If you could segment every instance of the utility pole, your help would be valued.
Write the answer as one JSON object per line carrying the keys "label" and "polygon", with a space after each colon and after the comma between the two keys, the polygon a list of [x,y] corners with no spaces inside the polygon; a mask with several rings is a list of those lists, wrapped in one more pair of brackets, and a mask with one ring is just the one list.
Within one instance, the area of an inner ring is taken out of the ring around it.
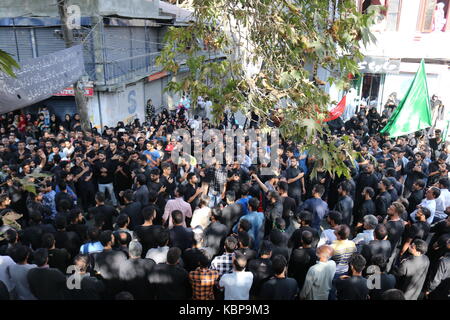
{"label": "utility pole", "polygon": [[[81,120],[81,126],[84,131],[88,131],[91,129],[90,125],[90,121],[88,120],[87,103],[83,90],[80,89],[81,82],[77,81],[73,84],[74,90],[75,100],[77,107]],[[58,10],[62,26],[63,36],[65,43],[66,48],[71,48],[74,44],[73,37],[73,33],[72,29],[68,27],[67,2],[67,0],[57,0]]]}

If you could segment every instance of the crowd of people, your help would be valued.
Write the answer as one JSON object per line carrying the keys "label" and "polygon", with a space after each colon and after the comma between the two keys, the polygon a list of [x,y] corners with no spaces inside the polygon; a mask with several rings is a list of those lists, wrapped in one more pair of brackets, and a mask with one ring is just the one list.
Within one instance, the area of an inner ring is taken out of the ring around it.
{"label": "crowd of people", "polygon": [[[394,139],[378,133],[384,122],[375,108],[369,109],[361,106],[349,121],[335,120],[329,124],[334,135],[350,135],[360,156],[352,162],[344,153],[342,157],[351,172],[351,178],[331,174],[323,168],[322,160],[310,154],[301,143],[283,138],[278,148],[280,168],[271,175],[260,175],[262,163],[254,164],[238,156],[230,163],[201,164],[191,155],[182,152],[176,164],[171,154],[182,141],[172,133],[179,128],[192,130],[202,124],[203,131],[214,126],[209,119],[196,115],[189,117],[183,108],[175,112],[164,111],[155,113],[151,100],[147,108],[152,112],[142,125],[137,119],[133,124],[82,131],[79,115],[67,116],[61,121],[45,107],[36,116],[10,113],[0,116],[0,187],[0,299],[38,300],[57,299],[80,300],[112,299],[123,300],[224,300],[359,300],[448,299],[450,288],[450,195],[449,191],[450,147],[439,130],[426,130]],[[247,139],[244,146],[247,153],[261,146]],[[220,130],[237,125],[226,120],[216,126]],[[252,115],[249,128],[258,128],[258,116]],[[210,142],[197,140],[205,149]],[[311,173],[314,166],[318,168],[316,176]]]}

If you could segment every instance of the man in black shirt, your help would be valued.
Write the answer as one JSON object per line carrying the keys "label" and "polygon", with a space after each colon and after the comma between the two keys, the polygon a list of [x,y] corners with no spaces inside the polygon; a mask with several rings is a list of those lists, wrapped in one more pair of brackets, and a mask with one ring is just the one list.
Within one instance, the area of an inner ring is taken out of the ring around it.
{"label": "man in black shirt", "polygon": [[114,207],[109,205],[105,205],[105,194],[102,192],[98,192],[95,196],[96,206],[88,210],[89,216],[94,218],[97,225],[101,226],[103,230],[113,230],[113,218],[117,215],[117,211]]}
{"label": "man in black shirt", "polygon": [[272,245],[270,241],[263,241],[260,250],[260,257],[256,259],[251,260],[248,264],[248,271],[252,272],[254,277],[252,286],[250,292],[251,297],[259,297],[261,288],[264,282],[274,275],[271,258],[272,252]]}
{"label": "man in black shirt", "polygon": [[120,291],[120,266],[123,262],[127,260],[126,254],[121,251],[117,251],[112,249],[115,240],[112,231],[107,230],[100,233],[100,241],[104,248],[102,252],[98,253],[95,257],[95,265],[94,270],[98,273],[96,274],[103,278],[106,288],[105,297],[110,298]]}
{"label": "man in black shirt", "polygon": [[369,291],[367,279],[366,279],[361,276],[366,264],[366,260],[361,254],[355,253],[349,258],[349,264],[352,276],[345,275],[333,281],[334,286],[336,287],[338,300],[367,300]]}
{"label": "man in black shirt", "polygon": [[306,275],[310,267],[316,264],[317,257],[316,256],[316,252],[311,246],[313,239],[313,234],[309,231],[306,230],[302,232],[301,242],[301,246],[294,249],[292,252],[289,262],[288,272],[288,276],[294,278],[297,282],[300,292],[303,287],[305,281]]}
{"label": "man in black shirt", "polygon": [[433,185],[437,182],[438,182],[440,178],[448,178],[448,173],[450,170],[450,166],[446,161],[448,156],[444,153],[441,153],[438,159],[435,161],[429,164],[428,175],[427,185],[429,186]]}
{"label": "man in black shirt", "polygon": [[296,215],[297,218],[300,222],[301,227],[293,232],[293,233],[289,240],[288,245],[291,248],[298,248],[301,244],[301,239],[303,231],[307,231],[311,232],[313,236],[313,240],[311,244],[311,248],[315,249],[320,239],[318,231],[310,226],[312,222],[313,217],[311,212],[307,211],[302,211]]}
{"label": "man in black shirt", "polygon": [[[239,249],[235,250],[240,252],[245,256],[247,260],[247,264],[258,256],[256,251],[250,248],[250,237],[247,231],[239,231],[238,234],[238,239]],[[244,221],[248,221],[246,220],[241,220],[241,222]]]}
{"label": "man in black shirt", "polygon": [[404,292],[406,300],[417,300],[421,293],[427,274],[430,262],[428,258],[425,254],[428,249],[426,242],[417,238],[410,244],[408,249],[411,256],[406,259],[402,260],[399,267],[394,269],[392,273],[397,277],[397,288]]}
{"label": "man in black shirt", "polygon": [[360,208],[360,210],[355,220],[357,220],[354,222],[361,222],[363,217],[367,215],[375,215],[376,213],[376,207],[374,202],[372,199],[374,198],[375,194],[374,190],[370,187],[366,187],[365,189],[364,187],[362,194],[364,198],[364,199]]}
{"label": "man in black shirt", "polygon": [[198,268],[203,256],[207,257],[210,262],[211,258],[204,247],[203,249],[204,240],[204,236],[202,230],[195,230],[195,232],[192,232],[192,247],[185,250],[182,255],[182,260],[184,265],[184,269],[189,272],[194,270]]}
{"label": "man in black shirt", "polygon": [[205,233],[205,243],[208,251],[212,257],[220,253],[220,249],[224,247],[224,241],[229,232],[228,227],[220,222],[219,220],[221,216],[222,210],[216,208],[212,210],[210,220],[211,222],[205,230],[204,235]]}
{"label": "man in black shirt", "polygon": [[[87,238],[87,228],[88,228],[85,222],[85,220],[81,211],[79,208],[75,208],[68,214],[67,219],[68,224],[66,228],[67,233],[74,232],[78,237],[81,243],[80,244],[84,242]],[[58,248],[58,239],[57,241],[57,245],[56,245]],[[76,239],[75,235],[73,238]]]}
{"label": "man in black shirt", "polygon": [[42,247],[48,250],[48,264],[51,268],[55,268],[59,270],[65,274],[67,270],[67,268],[70,264],[70,255],[66,249],[64,248],[59,249],[55,247],[55,243],[56,243],[54,235],[49,233],[43,235],[42,242]]}
{"label": "man in black shirt", "polygon": [[288,186],[287,182],[281,181],[279,181],[277,186],[277,190],[279,193],[282,200],[283,207],[283,211],[282,218],[285,220],[286,224],[286,228],[289,228],[292,216],[293,216],[296,211],[296,200],[288,196]]}
{"label": "man in black shirt", "polygon": [[106,289],[102,280],[92,276],[88,273],[89,261],[89,256],[80,254],[75,257],[74,262],[76,269],[76,273],[73,279],[76,280],[78,276],[80,281],[80,286],[72,289],[68,291],[70,300],[100,300],[103,292]]}
{"label": "man in black shirt", "polygon": [[120,265],[120,270],[119,272],[120,278],[123,284],[123,290],[130,292],[133,296],[135,300],[148,300],[152,297],[150,285],[148,281],[148,277],[154,266],[155,262],[151,259],[142,259],[142,246],[138,241],[134,240],[129,245],[129,259],[124,261]]}
{"label": "man in black shirt", "polygon": [[387,160],[386,161],[386,168],[393,168],[395,171],[395,178],[398,180],[402,179],[402,177],[405,173],[403,161],[400,157],[401,148],[395,147],[391,149],[391,158]]}
{"label": "man in black shirt", "polygon": [[141,225],[145,222],[141,213],[141,204],[142,203],[133,201],[133,191],[128,189],[124,191],[123,195],[124,203],[125,201],[125,206],[120,213],[121,214],[126,214],[130,219],[130,223],[128,227],[130,230],[134,231],[136,227]]}
{"label": "man in black shirt", "polygon": [[192,288],[189,281],[188,272],[179,266],[179,263],[181,255],[181,249],[174,247],[169,249],[167,256],[167,263],[163,264],[158,264],[154,266],[148,278],[150,285],[153,298],[159,300],[187,300],[191,298],[192,294]]}
{"label": "man in black shirt", "polygon": [[22,244],[26,245],[30,245],[34,249],[42,248],[41,247],[42,236],[46,233],[55,233],[56,231],[53,225],[47,224],[42,224],[42,216],[39,212],[35,212],[30,215],[31,225],[23,230],[23,233],[21,237]]}
{"label": "man in black shirt", "polygon": [[138,239],[143,247],[142,254],[142,258],[144,258],[148,250],[158,247],[158,235],[165,229],[161,226],[152,224],[155,217],[156,212],[154,208],[149,206],[142,209],[142,214],[144,221],[144,223],[135,227],[135,233]]}
{"label": "man in black shirt", "polygon": [[304,173],[302,169],[298,167],[298,163],[296,157],[290,157],[290,166],[286,170],[286,177],[288,185],[288,195],[296,201],[297,206],[301,205],[302,202],[301,197],[305,190],[304,177]]}
{"label": "man in black shirt", "polygon": [[184,200],[190,204],[191,206],[192,211],[194,211],[198,206],[200,198],[200,196],[203,192],[202,188],[198,186],[198,180],[197,176],[194,172],[190,172],[187,176],[187,181],[188,183],[185,188]]}
{"label": "man in black shirt", "polygon": [[286,276],[287,270],[287,260],[282,256],[278,255],[273,259],[272,263],[272,267],[275,275],[270,279],[263,284],[261,288],[260,298],[264,300],[293,300],[298,296],[299,288],[295,279]]}
{"label": "man in black shirt", "polygon": [[370,265],[372,258],[376,255],[382,255],[387,261],[390,257],[391,253],[391,244],[389,240],[387,240],[388,236],[388,230],[384,224],[378,224],[374,230],[374,240],[372,240],[367,244],[363,245],[361,253]]}
{"label": "man in black shirt", "polygon": [[94,162],[94,175],[96,178],[98,185],[99,192],[105,193],[107,189],[113,205],[117,207],[117,201],[114,190],[113,184],[114,178],[114,174],[116,169],[114,165],[111,161],[107,160],[105,152],[101,151],[98,154],[98,160]]}
{"label": "man in black shirt", "polygon": [[342,214],[342,223],[344,224],[351,225],[353,219],[352,215],[353,207],[353,200],[349,197],[350,187],[347,181],[342,181],[338,187],[338,191],[340,196],[338,201],[334,209]]}
{"label": "man in black shirt", "polygon": [[169,230],[170,236],[170,247],[177,247],[183,251],[192,246],[193,237],[191,228],[185,228],[183,225],[183,216],[182,212],[178,210],[174,210],[171,214],[173,223],[173,228]]}
{"label": "man in black shirt", "polygon": [[72,195],[68,193],[67,186],[66,182],[62,181],[58,183],[59,190],[60,191],[56,193],[55,200],[56,209],[58,212],[62,212],[62,202],[65,201],[69,204],[67,209],[72,209],[74,206],[74,201],[76,200]]}
{"label": "man in black shirt", "polygon": [[[354,209],[356,213],[360,211],[360,207],[364,200],[363,190],[367,187],[371,187],[373,190],[377,190],[378,186],[378,179],[374,172],[374,168],[373,164],[369,164],[362,168],[362,171],[357,178],[355,178],[356,187],[355,196],[355,202]],[[364,216],[360,216],[357,220],[362,219]]]}
{"label": "man in black shirt", "polygon": [[430,229],[430,225],[426,220],[432,215],[429,209],[425,207],[419,207],[416,214],[416,222],[407,226],[405,229],[404,238],[404,242],[403,247],[399,255],[402,255],[407,251],[411,243],[416,239],[427,240]]}
{"label": "man in black shirt", "polygon": [[391,185],[391,183],[387,178],[383,178],[378,184],[379,194],[376,198],[375,202],[377,213],[377,218],[378,218],[380,222],[384,219],[387,214],[387,210],[392,202],[391,197],[387,190],[388,190]]}
{"label": "man in black shirt", "polygon": [[147,180],[144,174],[137,174],[136,179],[135,177],[136,186],[136,190],[134,193],[133,200],[140,203],[142,208],[148,205],[149,201],[149,191],[147,186],[146,183]]}
{"label": "man in black shirt", "polygon": [[66,278],[64,274],[57,269],[48,267],[48,253],[47,249],[40,248],[34,252],[33,259],[38,268],[33,268],[28,272],[27,276],[30,289],[34,296],[39,300],[62,300],[65,298],[66,282]]}
{"label": "man in black shirt", "polygon": [[422,201],[424,197],[424,192],[425,182],[422,180],[417,180],[412,185],[412,191],[410,195],[407,200],[408,200],[408,207],[407,211],[408,213],[412,213]]}
{"label": "man in black shirt", "polygon": [[368,279],[367,277],[369,288],[370,286],[369,295],[371,300],[382,300],[382,294],[388,290],[394,289],[396,284],[396,279],[394,275],[386,273],[387,259],[381,254],[372,256],[371,261],[368,261],[369,266],[366,272],[368,275]]}
{"label": "man in black shirt", "polygon": [[236,196],[235,192],[233,191],[227,191],[226,195],[226,199],[227,205],[222,209],[221,214],[220,220],[223,224],[227,226],[228,230],[228,234],[232,230],[233,226],[238,222],[243,213],[243,209],[241,205],[241,204],[235,202]]}
{"label": "man in black shirt", "polygon": [[157,168],[151,169],[149,179],[147,179],[147,183],[148,191],[151,192],[155,192],[157,193],[165,191],[165,187],[162,184],[160,180],[160,170]]}
{"label": "man in black shirt", "polygon": [[401,218],[405,213],[405,207],[399,202],[393,202],[389,207],[387,211],[387,217],[384,223],[386,226],[388,233],[388,239],[391,243],[391,251],[401,242],[406,222]]}

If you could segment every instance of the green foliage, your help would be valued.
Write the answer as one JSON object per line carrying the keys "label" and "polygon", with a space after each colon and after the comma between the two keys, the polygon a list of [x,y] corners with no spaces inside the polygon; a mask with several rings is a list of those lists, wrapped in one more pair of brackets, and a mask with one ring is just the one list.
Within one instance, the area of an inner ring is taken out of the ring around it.
{"label": "green foliage", "polygon": [[[344,91],[350,88],[348,74],[358,74],[358,62],[364,58],[359,48],[375,40],[369,29],[373,21],[373,16],[359,13],[353,0],[330,1],[319,0],[193,0],[195,22],[184,28],[171,27],[165,38],[166,45],[157,61],[165,70],[176,75],[183,64],[189,67],[189,74],[182,80],[169,82],[166,90],[174,92],[190,92],[191,106],[195,109],[198,95],[208,96],[213,103],[213,115],[216,122],[223,118],[224,112],[241,110],[246,116],[252,111],[259,115],[264,125],[274,114],[281,120],[280,129],[284,137],[303,142],[309,153],[322,160],[324,168],[334,175],[349,174],[343,163],[343,159],[352,159],[355,155],[351,147],[351,141],[347,138],[337,147],[336,140],[318,120],[325,118],[331,100],[325,89],[326,83],[333,84]],[[319,66],[329,71],[327,79],[319,79],[317,72]],[[261,66],[255,73],[248,73],[249,65]]]}
{"label": "green foliage", "polygon": [[15,77],[14,71],[14,67],[15,69],[19,69],[20,67],[18,63],[7,53],[4,51],[0,49],[0,73],[4,73],[9,76],[14,77]]}
{"label": "green foliage", "polygon": [[31,173],[20,179],[16,179],[19,183],[24,191],[26,191],[35,194],[37,193],[36,189],[38,185],[37,181],[39,180],[48,178],[52,176],[51,174],[41,173]]}

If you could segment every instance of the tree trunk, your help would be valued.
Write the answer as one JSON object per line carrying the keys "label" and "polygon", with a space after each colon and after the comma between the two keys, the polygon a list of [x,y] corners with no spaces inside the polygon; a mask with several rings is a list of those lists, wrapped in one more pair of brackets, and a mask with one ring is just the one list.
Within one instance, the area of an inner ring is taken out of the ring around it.
{"label": "tree trunk", "polygon": [[[80,116],[82,129],[86,131],[91,129],[90,122],[88,118],[87,103],[83,90],[79,87],[79,80],[73,84],[74,90],[75,100],[77,107],[78,112]],[[61,21],[62,30],[66,48],[70,48],[74,45],[73,38],[73,34],[72,30],[68,28],[67,19],[67,0],[56,0],[58,5],[58,10]]]}

